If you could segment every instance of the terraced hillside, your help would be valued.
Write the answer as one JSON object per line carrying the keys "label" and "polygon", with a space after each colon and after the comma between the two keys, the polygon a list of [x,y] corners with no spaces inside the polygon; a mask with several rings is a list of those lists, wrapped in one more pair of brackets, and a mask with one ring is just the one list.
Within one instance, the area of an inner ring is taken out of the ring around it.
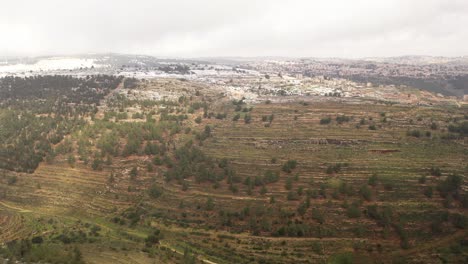
{"label": "terraced hillside", "polygon": [[[32,173],[0,171],[0,224],[0,238],[4,245],[0,252],[6,258],[63,263],[65,258],[70,263],[414,263],[461,263],[467,259],[467,205],[467,107],[402,105],[358,99],[303,97],[298,100],[269,100],[255,104],[228,98],[216,88],[183,80],[142,81],[137,85],[121,86],[103,98],[93,114],[88,114],[53,147],[49,158],[44,159]],[[147,98],[158,95],[161,100]]]}

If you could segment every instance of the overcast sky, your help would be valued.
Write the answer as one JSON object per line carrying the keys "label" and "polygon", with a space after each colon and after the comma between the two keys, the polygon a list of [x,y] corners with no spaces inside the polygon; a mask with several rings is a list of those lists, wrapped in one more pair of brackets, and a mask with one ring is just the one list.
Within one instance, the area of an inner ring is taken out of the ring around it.
{"label": "overcast sky", "polygon": [[242,56],[339,57],[355,57],[421,55],[459,56],[468,55],[468,0],[242,0],[40,0],[6,0],[1,2],[0,27],[0,56],[25,56],[113,52],[175,57]]}

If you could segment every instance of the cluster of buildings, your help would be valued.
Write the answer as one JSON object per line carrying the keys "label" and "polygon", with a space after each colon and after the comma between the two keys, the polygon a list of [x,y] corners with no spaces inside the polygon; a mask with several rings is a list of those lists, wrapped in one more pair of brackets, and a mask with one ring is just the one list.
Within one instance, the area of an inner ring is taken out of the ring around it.
{"label": "cluster of buildings", "polygon": [[431,63],[422,63],[408,64],[406,60],[399,63],[393,59],[392,62],[380,61],[358,60],[335,59],[327,60],[297,59],[299,60],[279,61],[268,60],[249,63],[248,66],[263,72],[280,73],[284,72],[292,74],[300,74],[306,76],[317,76],[321,75],[328,76],[367,76],[390,77],[434,78],[444,79],[448,76],[457,76],[468,75],[468,60],[465,62],[449,62],[439,63],[435,62]]}

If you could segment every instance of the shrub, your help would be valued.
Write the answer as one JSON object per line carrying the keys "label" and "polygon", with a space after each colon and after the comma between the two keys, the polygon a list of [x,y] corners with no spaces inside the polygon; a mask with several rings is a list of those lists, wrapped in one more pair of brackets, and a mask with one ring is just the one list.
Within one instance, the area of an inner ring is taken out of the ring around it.
{"label": "shrub", "polygon": [[452,125],[452,124],[448,126],[448,128],[449,132],[456,133],[458,133],[463,136],[466,135],[468,135],[468,121],[466,121],[459,125]]}
{"label": "shrub", "polygon": [[247,114],[244,116],[244,120],[245,124],[250,124],[252,119],[251,115]]}
{"label": "shrub", "polygon": [[360,193],[363,198],[368,201],[371,201],[372,199],[372,194],[371,190],[367,185],[363,185],[360,189]]}
{"label": "shrub", "polygon": [[347,253],[342,253],[333,255],[327,263],[338,264],[351,264],[355,263],[355,260],[353,256],[353,253],[349,252],[345,252]]}
{"label": "shrub", "polygon": [[297,161],[295,160],[289,160],[283,165],[282,169],[284,172],[291,173],[293,169],[295,169],[297,165]]}
{"label": "shrub", "polygon": [[369,218],[373,219],[380,225],[386,227],[388,227],[391,223],[393,215],[393,212],[391,208],[387,206],[379,210],[378,206],[376,205],[369,205],[368,207],[367,205],[366,213]]}
{"label": "shrub", "polygon": [[325,219],[324,218],[323,213],[316,208],[315,207],[312,211],[312,218],[318,222],[318,223],[323,224]]}
{"label": "shrub", "polygon": [[426,182],[426,176],[422,175],[424,176],[421,176],[418,180],[419,183],[421,184],[425,184]]}
{"label": "shrub", "polygon": [[41,244],[43,243],[43,239],[42,236],[36,236],[32,238],[31,241],[33,244]]}
{"label": "shrub", "polygon": [[339,173],[341,170],[342,166],[339,162],[338,164],[330,165],[327,167],[326,172],[328,174]]}
{"label": "shrub", "polygon": [[274,204],[276,201],[274,196],[271,196],[270,199],[270,204]]}
{"label": "shrub", "polygon": [[149,192],[150,197],[155,198],[155,199],[160,197],[163,193],[163,189],[158,186],[157,184],[154,184],[150,187]]}
{"label": "shrub", "polygon": [[274,119],[274,114],[272,114],[268,116],[268,122],[271,123],[272,123],[272,122]]}
{"label": "shrub", "polygon": [[320,121],[320,123],[321,125],[330,124],[332,119],[329,117],[325,117],[327,118],[322,118]]}
{"label": "shrub", "polygon": [[76,161],[75,156],[71,154],[70,154],[67,159],[67,161],[69,165],[69,166],[73,167]]}
{"label": "shrub", "polygon": [[163,161],[159,158],[161,157],[155,156],[157,157],[154,157],[152,162],[153,162],[154,165],[158,165],[158,166],[163,164]]}
{"label": "shrub", "polygon": [[94,236],[99,236],[99,231],[101,231],[101,227],[97,226],[98,225],[93,225],[90,229],[90,233]]}
{"label": "shrub", "polygon": [[17,180],[17,176],[12,176],[8,177],[7,183],[8,185],[12,185],[16,184]]}
{"label": "shrub", "polygon": [[373,174],[368,180],[368,184],[374,187],[377,185],[378,178],[377,174]]}
{"label": "shrub", "polygon": [[417,130],[411,130],[407,132],[407,135],[410,136],[418,138],[422,136],[422,135],[421,131]]}
{"label": "shrub", "polygon": [[161,238],[162,240],[163,236],[159,229],[155,229],[152,234],[148,235],[146,239],[145,238],[145,243],[147,247],[150,247],[155,244],[158,244]]}
{"label": "shrub", "polygon": [[231,119],[234,121],[238,121],[240,118],[240,114],[238,113]]}
{"label": "shrub", "polygon": [[394,189],[395,185],[394,183],[388,182],[384,184],[384,188],[386,191],[390,191]]}
{"label": "shrub", "polygon": [[445,198],[443,202],[443,206],[448,209],[454,208],[453,207],[453,200],[454,200],[452,196],[453,195],[449,195],[445,196]]}
{"label": "shrub", "polygon": [[435,166],[431,167],[430,172],[431,175],[434,176],[441,176],[441,171],[439,167],[433,167]]}
{"label": "shrub", "polygon": [[427,187],[424,191],[424,195],[429,198],[432,198],[433,192],[433,188],[434,187],[431,186]]}
{"label": "shrub", "polygon": [[297,211],[299,214],[299,215],[303,216],[306,213],[307,209],[307,204],[304,202],[302,203],[298,206]]}
{"label": "shrub", "polygon": [[468,220],[466,216],[456,213],[451,215],[451,221],[453,225],[457,228],[464,229],[468,226]]}
{"label": "shrub", "polygon": [[299,197],[296,192],[290,191],[289,191],[287,195],[287,199],[288,201],[299,200]]}
{"label": "shrub", "polygon": [[461,185],[463,180],[461,176],[455,174],[451,174],[453,175],[450,175],[443,181],[438,184],[437,188],[443,198],[444,197],[453,193],[459,189]]}
{"label": "shrub", "polygon": [[239,192],[237,191],[239,191],[237,186],[232,184],[231,184],[229,188],[231,192],[235,194]]}
{"label": "shrub", "polygon": [[206,209],[206,210],[210,211],[214,209],[214,202],[212,197],[208,197],[206,203],[205,207]]}
{"label": "shrub", "polygon": [[351,218],[359,218],[361,216],[361,212],[357,204],[355,203],[351,204],[353,205],[348,206],[347,210],[346,211],[348,217]]}
{"label": "shrub", "polygon": [[207,125],[206,124],[203,134],[205,139],[206,138],[207,138],[211,136],[211,127]]}
{"label": "shrub", "polygon": [[131,179],[135,179],[137,177],[138,173],[138,169],[135,165],[131,170],[129,174]]}
{"label": "shrub", "polygon": [[219,113],[216,115],[216,119],[220,119],[221,120],[226,118],[227,116],[227,114],[225,113],[223,114]]}
{"label": "shrub", "polygon": [[196,256],[192,253],[190,249],[186,247],[184,250],[184,253],[182,263],[185,264],[194,264],[198,261],[197,260]]}
{"label": "shrub", "polygon": [[101,159],[99,158],[97,158],[93,160],[92,167],[93,170],[100,170],[98,171],[102,170],[102,163],[103,163]]}
{"label": "shrub", "polygon": [[345,123],[343,122],[348,122],[352,119],[350,117],[343,115],[339,115],[341,116],[337,116],[336,119],[337,123],[340,124]]}
{"label": "shrub", "polygon": [[285,189],[287,190],[291,190],[292,188],[292,178],[290,177],[288,177],[285,184]]}
{"label": "shrub", "polygon": [[189,189],[189,185],[187,181],[184,180],[182,183],[182,189],[183,191],[187,191]]}
{"label": "shrub", "polygon": [[466,194],[462,196],[460,200],[461,200],[462,207],[466,209],[467,207],[468,209],[468,194]]}

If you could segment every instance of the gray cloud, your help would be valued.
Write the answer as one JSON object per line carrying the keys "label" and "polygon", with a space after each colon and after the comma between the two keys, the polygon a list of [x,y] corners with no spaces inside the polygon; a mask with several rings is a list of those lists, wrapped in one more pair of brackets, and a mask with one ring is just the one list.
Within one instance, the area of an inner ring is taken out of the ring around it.
{"label": "gray cloud", "polygon": [[117,52],[176,57],[227,56],[283,56],[350,57],[416,55],[432,55],[455,56],[468,55],[468,31],[464,28],[468,23],[468,0],[329,0],[325,1],[299,0],[136,0],[129,1],[117,0],[73,0],[69,1],[53,0],[16,0],[2,3],[2,15],[0,19],[0,55],[30,55]]}

